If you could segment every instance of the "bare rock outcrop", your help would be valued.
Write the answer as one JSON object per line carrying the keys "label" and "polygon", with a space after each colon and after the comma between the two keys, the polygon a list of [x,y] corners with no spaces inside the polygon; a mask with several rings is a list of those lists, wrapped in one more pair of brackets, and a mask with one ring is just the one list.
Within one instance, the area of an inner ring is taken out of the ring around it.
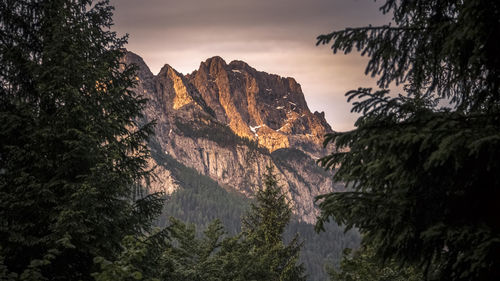
{"label": "bare rock outcrop", "polygon": [[213,57],[201,63],[198,70],[187,76],[188,80],[193,84],[206,102],[215,112],[217,119],[222,123],[228,125],[237,135],[255,140],[262,146],[267,148],[270,152],[281,148],[292,147],[296,144],[310,143],[311,145],[301,147],[308,153],[317,157],[325,153],[321,146],[325,133],[332,132],[323,115],[311,113],[306,102],[300,86],[293,78],[286,78],[258,71],[241,61],[234,61],[228,64],[220,57]]}
{"label": "bare rock outcrop", "polygon": [[[241,61],[234,61],[228,64],[221,57],[213,57],[201,63],[199,69],[188,75],[183,75],[166,64],[157,75],[153,75],[142,59],[135,54],[127,52],[122,61],[127,64],[134,64],[138,67],[137,85],[133,90],[150,100],[144,110],[144,122],[156,121],[156,135],[153,140],[155,153],[166,155],[187,166],[213,179],[223,188],[234,190],[251,197],[261,184],[266,165],[274,166],[281,185],[293,204],[294,212],[304,221],[313,222],[318,214],[314,201],[315,196],[334,190],[334,185],[329,175],[316,165],[313,159],[321,156],[328,151],[321,146],[324,134],[332,131],[323,114],[310,112],[308,108],[300,86],[293,78],[284,78],[258,71]],[[153,157],[150,167],[155,166],[157,177],[148,183],[151,190],[170,193],[183,186],[171,173],[168,166],[158,162],[161,157]]]}

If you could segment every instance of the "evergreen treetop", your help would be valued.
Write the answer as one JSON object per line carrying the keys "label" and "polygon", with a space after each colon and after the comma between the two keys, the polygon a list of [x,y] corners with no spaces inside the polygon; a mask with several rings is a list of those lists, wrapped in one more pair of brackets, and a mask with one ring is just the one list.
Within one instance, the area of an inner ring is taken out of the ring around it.
{"label": "evergreen treetop", "polygon": [[283,233],[291,218],[291,207],[273,172],[273,168],[270,164],[266,169],[263,182],[264,186],[257,191],[255,197],[256,202],[251,205],[251,209],[248,213],[242,220],[242,240],[240,246],[236,248],[236,252],[240,253],[235,260],[237,264],[246,263],[245,270],[240,271],[237,280],[305,280],[303,265],[298,263],[301,244],[297,235],[286,245],[283,240]]}
{"label": "evergreen treetop", "polygon": [[282,235],[291,218],[292,211],[286,195],[282,190],[273,172],[272,166],[267,166],[263,179],[264,186],[260,187],[255,196],[256,203],[251,205],[251,209],[243,219],[242,224],[243,231],[248,235],[253,237],[258,241],[260,245],[271,245],[279,243],[282,239]]}

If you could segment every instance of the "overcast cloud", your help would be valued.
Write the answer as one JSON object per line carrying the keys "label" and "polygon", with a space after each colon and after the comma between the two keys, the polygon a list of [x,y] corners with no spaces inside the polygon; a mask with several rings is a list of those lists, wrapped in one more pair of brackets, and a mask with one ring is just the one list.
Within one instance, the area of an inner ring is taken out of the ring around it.
{"label": "overcast cloud", "polygon": [[181,73],[189,73],[197,69],[201,61],[216,55],[223,57],[228,63],[233,60],[243,60],[258,70],[295,78],[301,86],[311,110],[325,111],[327,120],[335,130],[348,130],[352,128],[356,116],[350,113],[351,106],[347,104],[343,93],[360,86],[374,86],[374,80],[364,75],[366,60],[355,53],[347,56],[341,54],[333,55],[327,46],[315,46],[317,35],[348,27],[387,23],[390,19],[379,12],[378,8],[382,3],[366,0],[183,0],[179,1],[167,0],[111,0],[115,8],[115,30],[122,34],[129,33],[128,49],[142,56],[153,72],[157,73],[164,64],[169,64]]}

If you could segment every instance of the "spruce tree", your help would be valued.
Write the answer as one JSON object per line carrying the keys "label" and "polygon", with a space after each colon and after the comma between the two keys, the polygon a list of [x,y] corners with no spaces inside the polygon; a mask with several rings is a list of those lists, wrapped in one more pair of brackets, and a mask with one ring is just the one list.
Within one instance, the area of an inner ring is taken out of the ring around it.
{"label": "spruce tree", "polygon": [[166,248],[163,256],[165,260],[163,268],[162,280],[188,281],[215,281],[232,280],[227,278],[222,268],[222,261],[219,254],[219,250],[225,233],[222,224],[219,220],[212,221],[203,232],[202,237],[198,237],[194,225],[187,225],[176,219],[170,217],[170,225],[167,227],[169,235],[169,247]]}
{"label": "spruce tree", "polygon": [[259,188],[255,195],[255,203],[251,205],[251,209],[242,220],[242,224],[243,232],[259,246],[268,245],[273,245],[279,243],[282,239],[282,235],[291,218],[292,213],[291,208],[285,194],[281,189],[273,172],[272,166],[267,166],[263,179],[264,186]]}
{"label": "spruce tree", "polygon": [[225,275],[222,266],[222,260],[219,254],[224,232],[221,222],[217,220],[210,223],[201,235],[192,224],[188,225],[177,219],[170,217],[170,224],[161,231],[146,237],[139,237],[127,236],[124,245],[124,250],[117,260],[109,261],[99,257],[98,262],[103,270],[93,275],[97,281],[131,280],[147,280],[152,281],[156,280],[181,281],[217,281],[232,280]]}
{"label": "spruce tree", "polygon": [[[437,273],[434,277],[440,280],[500,280],[500,204],[500,161],[500,45],[500,2],[475,0],[461,1],[432,1],[387,0],[381,8],[382,13],[393,13],[392,24],[343,29],[318,37],[318,44],[332,44],[333,51],[348,53],[355,49],[370,58],[365,72],[378,77],[379,90],[361,88],[347,93],[348,101],[354,101],[353,111],[361,114],[352,131],[334,133],[327,136],[325,143],[333,143],[338,151],[320,160],[323,167],[335,169],[335,180],[346,182],[351,189],[347,192],[327,194],[319,197],[322,212],[318,227],[331,218],[350,227],[356,226],[364,235],[364,242],[374,245],[377,256],[385,260],[391,259],[404,264],[415,264],[425,271]],[[403,84],[404,91],[398,95],[389,95],[388,85]]]}
{"label": "spruce tree", "polygon": [[238,275],[232,280],[305,280],[303,264],[298,264],[301,244],[297,235],[287,245],[283,240],[283,233],[291,218],[292,213],[290,205],[285,194],[279,185],[273,172],[272,166],[267,166],[263,181],[264,185],[257,192],[255,198],[255,203],[251,204],[251,209],[248,213],[242,220],[242,237],[241,244],[233,248],[233,252],[241,254],[234,259],[237,261]]}
{"label": "spruce tree", "polygon": [[149,152],[145,142],[152,131],[151,124],[142,125],[138,123],[145,100],[130,90],[135,80],[133,67],[119,65],[125,38],[119,38],[110,29],[112,22],[112,10],[107,1],[75,0],[16,1],[2,0],[0,4],[0,175],[0,279],[47,280],[90,280],[92,271],[97,270],[93,260],[97,256],[113,259],[120,251],[120,243],[125,236],[146,232],[161,205],[158,195],[139,196],[141,189],[136,183],[147,174],[146,159]]}

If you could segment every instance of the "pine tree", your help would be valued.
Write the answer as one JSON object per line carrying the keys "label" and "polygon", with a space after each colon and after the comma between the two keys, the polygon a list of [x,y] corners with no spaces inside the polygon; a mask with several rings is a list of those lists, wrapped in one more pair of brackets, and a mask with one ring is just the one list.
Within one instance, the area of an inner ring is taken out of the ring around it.
{"label": "pine tree", "polygon": [[256,203],[251,205],[251,209],[242,221],[243,232],[255,242],[257,246],[266,245],[273,245],[279,243],[282,239],[282,235],[291,218],[292,213],[291,208],[285,194],[281,189],[273,172],[272,166],[267,166],[263,179],[264,187],[260,187],[255,196]]}
{"label": "pine tree", "polygon": [[233,253],[238,253],[234,259],[236,262],[237,274],[231,280],[305,280],[303,264],[298,264],[299,253],[301,245],[296,235],[287,246],[283,240],[283,233],[291,218],[291,208],[287,199],[284,193],[279,186],[274,174],[272,166],[268,166],[264,179],[264,187],[258,190],[255,197],[255,203],[251,205],[251,209],[242,221],[242,237],[239,244],[234,244],[227,247],[232,249]]}
{"label": "pine tree", "polygon": [[134,69],[119,64],[126,38],[120,38],[110,30],[112,10],[107,1],[96,2],[89,0],[72,1],[67,0],[21,1],[1,0],[0,5],[0,143],[0,279],[47,280],[90,280],[92,271],[98,269],[92,260],[98,256],[113,259],[119,254],[121,241],[126,236],[146,232],[162,204],[158,195],[136,197],[141,189],[136,183],[147,174],[146,159],[149,152],[145,142],[152,131],[152,124],[142,125],[138,123],[145,100],[129,89],[134,86]]}
{"label": "pine tree", "polygon": [[126,236],[124,243],[124,250],[118,259],[111,261],[101,258],[97,259],[103,270],[93,275],[97,281],[132,280],[146,280],[151,281],[158,280],[181,281],[217,281],[232,280],[225,275],[222,266],[222,260],[219,255],[224,233],[222,225],[218,220],[211,222],[204,231],[202,235],[197,232],[194,225],[188,225],[177,219],[170,217],[170,223],[168,227],[152,235],[138,239],[132,236]]}
{"label": "pine tree", "polygon": [[[168,230],[170,234],[169,247],[165,249],[164,256],[165,258],[164,265],[170,265],[171,270],[164,270],[162,276],[164,280],[185,281],[215,281],[232,280],[226,277],[222,267],[222,261],[219,254],[219,250],[223,239],[224,233],[223,226],[219,220],[215,220],[210,223],[204,231],[202,237],[198,238],[194,225],[187,225],[176,219],[170,218],[170,223]],[[164,269],[169,266],[163,266]]]}
{"label": "pine tree", "polygon": [[[330,218],[349,227],[356,226],[364,235],[364,242],[374,245],[377,256],[385,260],[390,259],[406,264],[416,264],[425,270],[438,273],[436,278],[442,280],[500,280],[500,221],[497,215],[500,211],[500,161],[500,40],[500,3],[496,1],[469,0],[465,1],[404,1],[388,0],[381,8],[383,13],[393,13],[393,24],[344,29],[318,37],[318,44],[332,44],[333,52],[357,50],[370,58],[365,72],[378,76],[379,90],[361,88],[347,93],[348,101],[355,100],[352,111],[362,113],[353,131],[329,134],[324,143],[335,143],[338,151],[320,160],[325,168],[335,168],[335,179],[347,183],[352,189],[348,192],[327,194],[319,197],[322,212],[318,227]],[[404,85],[404,92],[390,97],[387,87],[392,83]]]}

